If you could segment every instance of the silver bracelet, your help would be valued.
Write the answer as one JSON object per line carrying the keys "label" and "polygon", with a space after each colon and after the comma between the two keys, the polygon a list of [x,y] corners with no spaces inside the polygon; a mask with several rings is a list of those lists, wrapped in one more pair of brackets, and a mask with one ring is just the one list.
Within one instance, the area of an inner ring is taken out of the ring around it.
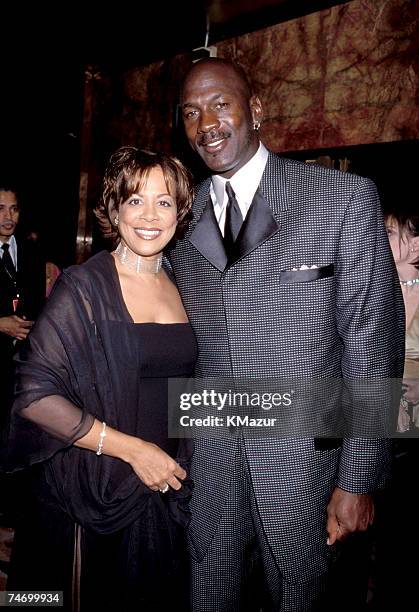
{"label": "silver bracelet", "polygon": [[102,422],[102,430],[100,434],[99,435],[99,440],[96,454],[98,455],[98,456],[102,454],[104,439],[106,436],[106,423],[104,422]]}

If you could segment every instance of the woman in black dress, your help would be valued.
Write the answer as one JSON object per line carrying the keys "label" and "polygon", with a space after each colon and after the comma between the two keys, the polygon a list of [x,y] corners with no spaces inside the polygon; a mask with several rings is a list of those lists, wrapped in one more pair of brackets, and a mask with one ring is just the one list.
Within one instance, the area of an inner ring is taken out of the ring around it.
{"label": "woman in black dress", "polygon": [[30,334],[28,346],[20,358],[17,394],[12,417],[9,458],[13,466],[35,465],[33,502],[22,526],[17,528],[8,584],[8,590],[64,590],[64,608],[74,610],[151,611],[188,609],[187,573],[184,541],[191,484],[188,478],[188,464],[191,454],[188,442],[168,437],[167,390],[168,378],[191,376],[196,356],[195,339],[176,288],[162,266],[162,252],[185,222],[192,200],[192,180],[183,165],[173,156],[142,151],[132,147],[122,147],[111,156],[104,180],[103,207],[121,239],[113,252],[102,251],[84,264],[66,269],[56,284],[43,313]]}

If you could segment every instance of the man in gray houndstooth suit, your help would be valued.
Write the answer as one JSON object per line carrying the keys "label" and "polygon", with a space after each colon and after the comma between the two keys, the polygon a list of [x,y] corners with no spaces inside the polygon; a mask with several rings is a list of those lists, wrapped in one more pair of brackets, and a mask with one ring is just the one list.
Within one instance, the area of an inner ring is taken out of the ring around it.
{"label": "man in gray houndstooth suit", "polygon": [[[258,131],[262,117],[262,103],[251,91],[242,69],[224,59],[205,59],[193,65],[185,80],[181,100],[186,134],[191,145],[211,170],[213,175],[197,188],[191,225],[186,236],[170,254],[171,264],[199,346],[197,377],[282,377],[331,378],[399,377],[403,368],[403,307],[374,184],[365,178],[281,158],[268,150],[259,142]],[[366,530],[374,516],[371,493],[380,486],[388,452],[388,441],[381,439],[346,438],[342,441],[318,440],[309,436],[249,437],[242,429],[237,436],[197,438],[192,471],[195,484],[190,531],[192,562],[192,604],[194,612],[230,612],[264,608],[292,612],[321,609],[320,598],[337,541],[342,540],[351,532]],[[227,247],[222,238],[233,214],[243,222],[234,243]],[[264,605],[248,587],[261,567],[267,595]]]}

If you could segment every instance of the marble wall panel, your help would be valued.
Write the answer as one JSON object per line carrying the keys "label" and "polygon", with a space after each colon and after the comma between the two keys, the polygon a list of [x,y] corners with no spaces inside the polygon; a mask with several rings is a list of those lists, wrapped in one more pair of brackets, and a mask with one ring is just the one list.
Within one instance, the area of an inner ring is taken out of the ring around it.
{"label": "marble wall panel", "polygon": [[418,76],[419,44],[418,28],[419,4],[414,0],[354,0],[348,3],[219,43],[217,47],[219,56],[233,58],[242,64],[250,75],[256,90],[262,97],[265,107],[265,117],[262,134],[268,145],[276,151],[309,149],[405,139],[419,138]]}
{"label": "marble wall panel", "polygon": [[[347,3],[218,43],[217,48],[218,56],[235,59],[243,65],[264,105],[265,117],[261,131],[262,138],[271,149],[278,151],[292,151],[406,140],[419,139],[418,71],[419,57],[419,2],[415,0],[353,0]],[[119,144],[133,144],[141,147],[177,151],[181,129],[176,127],[175,109],[181,80],[191,60],[191,54],[186,53],[145,66],[139,66],[117,77],[105,78],[98,84],[92,135],[92,156],[99,177],[103,171],[103,161]],[[190,148],[183,142],[184,150]]]}

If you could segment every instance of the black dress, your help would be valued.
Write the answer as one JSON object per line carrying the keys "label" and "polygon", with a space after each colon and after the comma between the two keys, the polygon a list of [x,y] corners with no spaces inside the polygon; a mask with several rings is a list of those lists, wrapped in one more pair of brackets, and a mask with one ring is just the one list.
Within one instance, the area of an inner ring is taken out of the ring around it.
{"label": "black dress", "polygon": [[[188,479],[178,493],[172,490],[165,494],[149,491],[124,462],[67,444],[88,430],[92,414],[119,430],[157,444],[188,470],[191,451],[190,441],[169,438],[167,430],[167,387],[169,377],[190,377],[196,358],[196,343],[191,327],[186,323],[177,324],[133,323],[124,304],[113,260],[109,254],[102,253],[76,269],[72,268],[64,279],[65,289],[54,290],[41,321],[41,327],[32,339],[32,349],[21,364],[21,392],[15,404],[15,433],[13,447],[18,446],[17,456],[22,457],[25,437],[16,443],[19,432],[28,435],[24,427],[28,422],[20,416],[25,406],[34,406],[34,387],[41,398],[46,363],[40,358],[45,355],[45,341],[58,360],[47,386],[50,392],[51,380],[59,372],[65,386],[70,384],[63,369],[79,368],[75,373],[76,382],[81,380],[91,365],[95,369],[87,377],[88,382],[69,393],[73,405],[80,406],[77,419],[73,422],[70,407],[68,413],[71,426],[57,451],[57,436],[43,442],[32,442],[28,464],[43,461],[36,477],[29,515],[16,533],[8,586],[9,590],[64,590],[65,609],[74,609],[74,602],[80,601],[82,611],[107,610],[114,612],[135,611],[188,610],[188,594],[185,534],[192,483]],[[66,335],[58,344],[64,348],[65,357],[53,342],[45,340],[44,317],[53,321],[63,308],[63,297],[74,304],[59,323]],[[79,292],[89,303],[87,321],[94,324],[93,339],[86,340],[70,315],[73,307],[79,306]],[[67,408],[62,393],[50,397],[57,398],[60,420]],[[55,403],[45,401],[45,414],[51,418]],[[33,417],[42,427],[46,415]],[[78,357],[74,360],[67,357],[74,349]],[[79,433],[69,435],[78,423]],[[75,280],[77,285],[75,294],[71,289]],[[74,339],[78,334],[80,346]],[[38,427],[31,422],[29,428]]]}

